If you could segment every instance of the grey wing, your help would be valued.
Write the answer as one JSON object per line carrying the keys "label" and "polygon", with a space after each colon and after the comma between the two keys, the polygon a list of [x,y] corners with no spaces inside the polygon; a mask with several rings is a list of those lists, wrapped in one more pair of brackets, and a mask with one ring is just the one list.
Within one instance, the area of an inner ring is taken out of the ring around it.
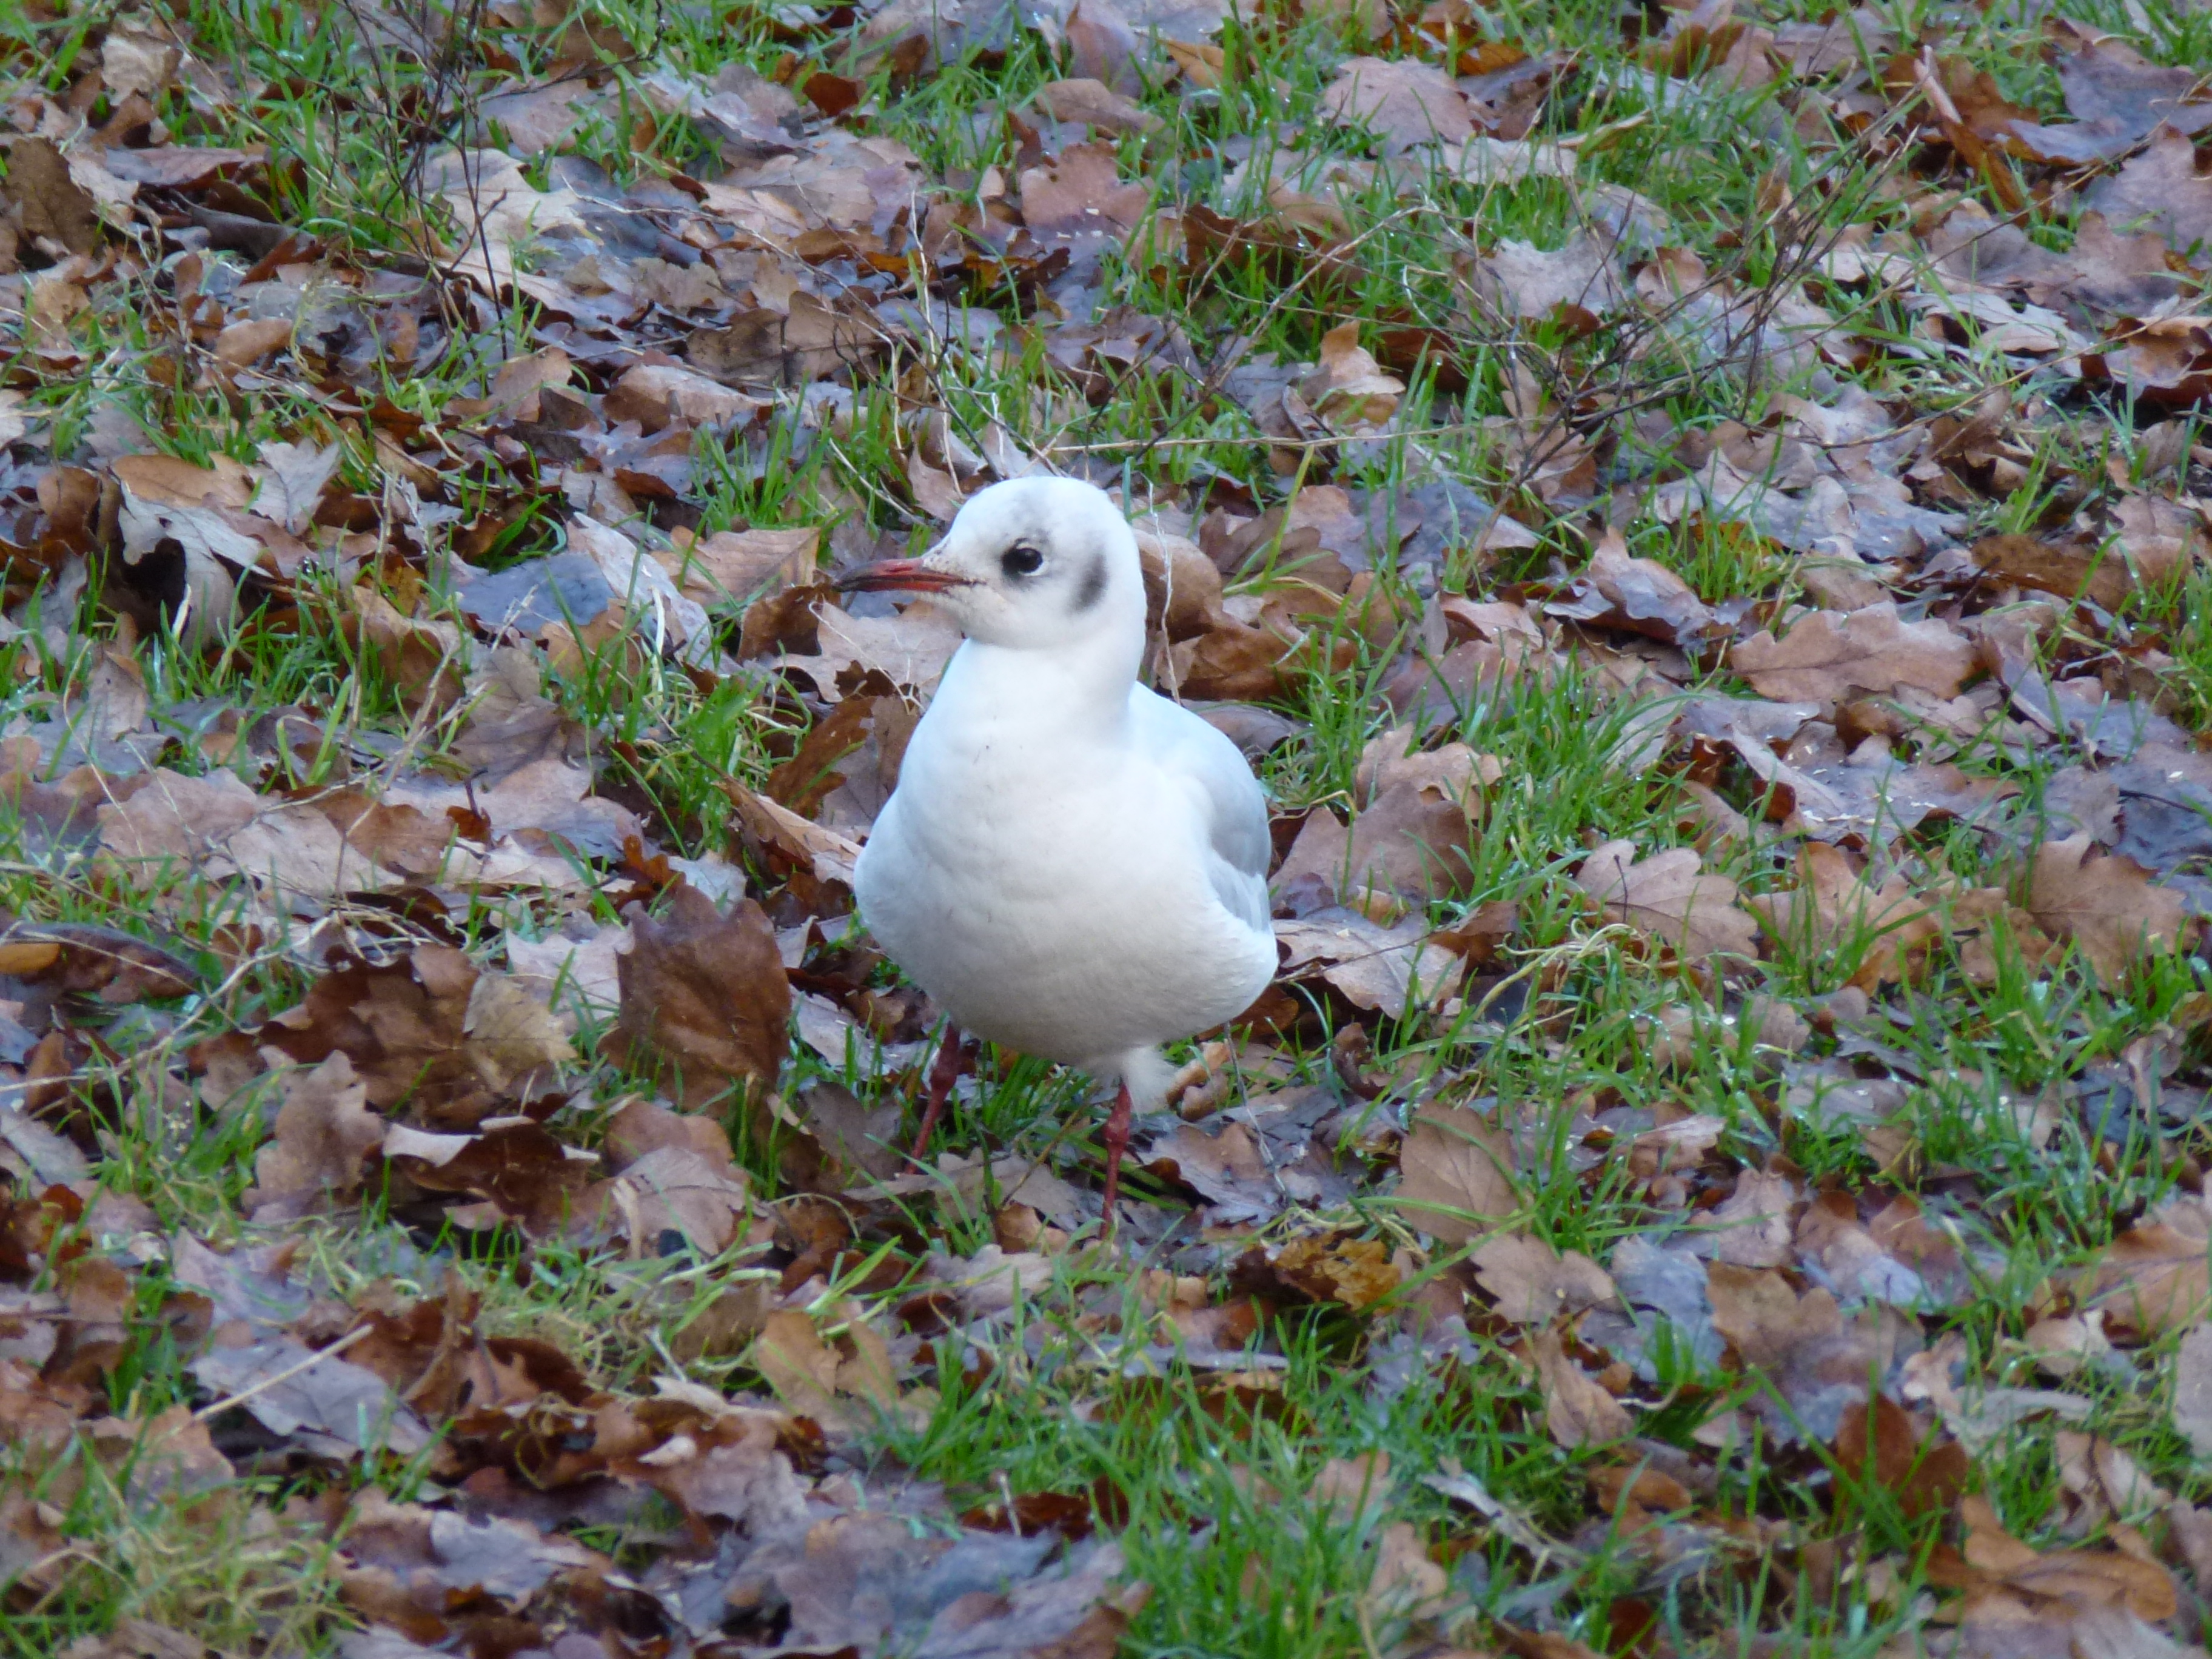
{"label": "grey wing", "polygon": [[1201,811],[1209,847],[1208,874],[1218,897],[1232,915],[1260,933],[1272,935],[1267,875],[1272,852],[1266,794],[1240,750],[1226,735],[1188,710],[1139,686],[1133,698],[1133,712],[1162,763],[1191,790]]}

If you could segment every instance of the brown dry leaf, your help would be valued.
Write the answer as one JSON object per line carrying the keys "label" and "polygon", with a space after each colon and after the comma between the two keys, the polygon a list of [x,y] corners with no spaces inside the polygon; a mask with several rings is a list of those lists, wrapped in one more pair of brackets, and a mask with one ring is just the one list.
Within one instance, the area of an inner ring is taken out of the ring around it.
{"label": "brown dry leaf", "polygon": [[725,531],[691,542],[677,556],[664,556],[663,560],[687,597],[706,605],[753,600],[763,590],[779,591],[807,585],[815,576],[821,532],[817,528]]}
{"label": "brown dry leaf", "polygon": [[1724,954],[1750,957],[1756,954],[1757,926],[1752,916],[1736,906],[1736,884],[1721,875],[1699,873],[1701,857],[1693,848],[1674,848],[1638,860],[1635,843],[1623,839],[1594,848],[1574,879],[1578,889],[1603,907],[1609,916],[1696,959]]}
{"label": "brown dry leaf", "polygon": [[2198,172],[2196,150],[2189,137],[2169,128],[2161,130],[2149,145],[2118,171],[2099,179],[2082,195],[2082,206],[2100,214],[2114,227],[2144,228],[2160,234],[2177,253],[2195,248],[2193,258],[2201,268],[2212,253],[2212,179]]}
{"label": "brown dry leaf", "polygon": [[1385,425],[1395,411],[1406,388],[1404,381],[1383,371],[1375,357],[1359,345],[1360,325],[1350,320],[1329,330],[1321,341],[1319,368],[1299,384],[1299,392],[1313,412],[1340,430],[1375,429]]}
{"label": "brown dry leaf", "polygon": [[1049,82],[1034,94],[1037,102],[1055,121],[1086,125],[1111,133],[1150,133],[1164,129],[1162,118],[1094,79],[1075,78]]}
{"label": "brown dry leaf", "polygon": [[1924,1443],[1922,1433],[1904,1408],[1886,1396],[1876,1395],[1870,1404],[1856,1401],[1846,1407],[1832,1446],[1838,1462],[1859,1479],[1891,1492],[1907,1517],[1948,1509],[1960,1495],[1972,1470],[1966,1448],[1953,1441],[1936,1445]]}
{"label": "brown dry leaf", "polygon": [[2185,1437],[2200,1459],[2212,1455],[2212,1327],[2200,1325],[2190,1330],[2179,1348],[2174,1370],[2174,1387],[2170,1418],[2175,1429]]}
{"label": "brown dry leaf", "polygon": [[1493,1298],[1498,1316],[1518,1324],[1546,1324],[1561,1314],[1576,1315],[1595,1307],[1615,1304],[1619,1298],[1613,1281],[1602,1267],[1577,1251],[1561,1255],[1547,1244],[1525,1233],[1504,1233],[1490,1237],[1473,1254],[1478,1282]]}
{"label": "brown dry leaf", "polygon": [[1883,984],[1909,981],[1924,946],[1942,932],[1930,907],[1912,894],[1900,876],[1893,872],[1879,888],[1871,885],[1846,854],[1832,846],[1818,842],[1804,844],[1799,853],[1799,886],[1746,901],[1771,935],[1797,949],[1825,953],[1857,949],[1860,964],[1848,982],[1870,993]]}
{"label": "brown dry leaf", "polygon": [[367,587],[356,586],[352,592],[352,608],[342,615],[341,626],[349,646],[360,656],[374,662],[384,679],[398,691],[404,707],[410,715],[439,716],[455,705],[463,693],[460,630],[452,623],[418,620],[401,614],[386,597]]}
{"label": "brown dry leaf", "polygon": [[1531,1339],[1531,1352],[1545,1400],[1547,1429],[1557,1443],[1571,1449],[1626,1438],[1634,1431],[1634,1425],[1625,1407],[1565,1353],[1563,1340],[1555,1331],[1544,1331]]}
{"label": "brown dry leaf", "polygon": [[618,959],[622,998],[615,1040],[629,1055],[656,1055],[675,1069],[680,1099],[690,1107],[723,1099],[735,1085],[758,1094],[774,1087],[787,1049],[791,996],[772,926],[757,902],[743,899],[725,916],[704,894],[684,882],[675,888],[665,919],[639,914],[633,922],[634,948]]}
{"label": "brown dry leaf", "polygon": [[1340,125],[1365,126],[1382,137],[1385,154],[1394,155],[1425,143],[1462,143],[1475,135],[1465,98],[1447,72],[1416,59],[1387,59],[1359,56],[1340,64],[1336,79],[1322,94],[1322,108],[1327,118]]}
{"label": "brown dry leaf", "polygon": [[603,404],[604,418],[611,424],[635,420],[647,435],[679,422],[684,428],[713,429],[747,420],[768,405],[761,400],[732,390],[704,376],[672,364],[634,364],[609,389]]}
{"label": "brown dry leaf", "polygon": [[1172,60],[1195,87],[1206,90],[1218,88],[1226,74],[1226,56],[1224,48],[1207,43],[1189,43],[1170,40],[1161,42]]}
{"label": "brown dry leaf", "polygon": [[1410,1522],[1398,1522],[1385,1526],[1376,1548],[1376,1564],[1360,1601],[1370,1619],[1418,1616],[1421,1609],[1444,1598],[1450,1582],[1444,1570],[1430,1557],[1421,1531]]}
{"label": "brown dry leaf", "polygon": [[579,1212],[627,1232],[634,1259],[661,1254],[664,1239],[671,1231],[683,1237],[702,1259],[727,1249],[753,1208],[750,1179],[735,1164],[726,1133],[720,1123],[708,1116],[679,1115],[653,1102],[632,1101],[608,1121],[605,1151],[617,1174],[585,1194]]}
{"label": "brown dry leaf", "polygon": [[2208,1276],[2208,1236],[2212,1234],[2212,1220],[2200,1205],[2176,1204],[2139,1222],[2113,1241],[2087,1276],[2086,1296],[2112,1328],[2149,1340],[2168,1331],[2194,1328],[2212,1300],[2212,1276]]}
{"label": "brown dry leaf", "polygon": [[1370,1308],[1398,1288],[1402,1275],[1382,1241],[1312,1237],[1291,1240],[1267,1261],[1261,1251],[1250,1252],[1237,1266],[1237,1281],[1258,1294],[1273,1295],[1282,1290],[1321,1303],[1335,1303],[1358,1311]]}
{"label": "brown dry leaf", "polygon": [[271,1140],[256,1157],[257,1186],[242,1201],[248,1212],[267,1221],[302,1216],[325,1197],[348,1198],[360,1191],[370,1157],[380,1150],[387,1125],[380,1115],[367,1109],[367,1085],[356,1076],[350,1059],[342,1051],[287,1079]]}
{"label": "brown dry leaf", "polygon": [[0,934],[0,971],[24,981],[73,995],[95,995],[103,1004],[119,1005],[151,998],[167,999],[188,995],[198,987],[198,976],[189,963],[161,946],[116,929],[88,923],[19,921]]}
{"label": "brown dry leaf", "polygon": [[10,149],[9,175],[3,188],[6,198],[18,204],[23,229],[33,236],[47,236],[76,255],[91,253],[100,240],[100,222],[94,197],[72,177],[70,164],[51,140],[42,137],[21,137]]}
{"label": "brown dry leaf", "polygon": [[1608,528],[1586,567],[1566,592],[1544,605],[1547,614],[1573,621],[1639,634],[1693,653],[1702,649],[1718,628],[1714,613],[1680,576],[1654,561],[1632,557],[1619,531]]}
{"label": "brown dry leaf", "polygon": [[2178,890],[2151,885],[2150,873],[2125,855],[2105,854],[2087,834],[2038,847],[2030,878],[2027,908],[2035,921],[2054,936],[2073,941],[2102,980],[2116,984],[2141,957],[2175,948],[2188,929],[2186,901]]}
{"label": "brown dry leaf", "polygon": [[1794,1213],[1802,1199],[1796,1183],[1787,1176],[1745,1169],[1738,1176],[1735,1189],[1727,1200],[1705,1213],[1705,1224],[1714,1233],[1713,1260],[1735,1267],[1754,1268],[1792,1266],[1796,1261]]}
{"label": "brown dry leaf", "polygon": [[775,800],[748,790],[733,780],[724,780],[721,787],[736,810],[737,822],[749,842],[785,875],[801,871],[818,882],[851,886],[860,846],[848,836],[811,822]]}
{"label": "brown dry leaf", "polygon": [[1560,312],[1603,314],[1618,307],[1624,296],[1613,241],[1579,232],[1562,248],[1547,251],[1508,238],[1479,262],[1476,287],[1486,303],[1510,317],[1546,319]]}
{"label": "brown dry leaf", "polygon": [[2113,1520],[2133,1523],[2143,1520],[2148,1512],[2163,1510],[2173,1502],[2172,1495],[2148,1477],[2131,1455],[2108,1438],[2073,1430],[2059,1429],[2054,1442],[2062,1486],[2100,1522]]}
{"label": "brown dry leaf", "polygon": [[2028,534],[2008,533],[1984,538],[1970,550],[1976,566],[1994,581],[2053,593],[2067,599],[2087,597],[2108,611],[2118,611],[2136,585],[2125,562],[2102,555],[2094,545],[2062,544]]}
{"label": "brown dry leaf", "polygon": [[532,1079],[550,1076],[574,1059],[568,1017],[556,1012],[534,986],[514,974],[481,973],[471,987],[462,1024],[470,1063],[478,1078],[495,1091],[509,1094],[520,1091]]}
{"label": "brown dry leaf", "polygon": [[372,1104],[386,1111],[407,1100],[414,1120],[437,1129],[467,1129],[498,1111],[501,1101],[526,1096],[569,1057],[566,1024],[529,989],[507,975],[483,973],[458,949],[424,945],[388,965],[343,960],[314,985],[303,1002],[264,1024],[256,1039],[304,1065],[318,1065],[340,1051],[349,1056]]}
{"label": "brown dry leaf", "polygon": [[[1819,1287],[1800,1295],[1779,1273],[1715,1262],[1708,1267],[1706,1290],[1714,1328],[1726,1339],[1744,1365],[1765,1375],[1787,1404],[1786,1411],[1767,1398],[1755,1401],[1748,1407],[1778,1431],[1793,1438],[1802,1425],[1822,1437],[1832,1438],[1843,1407],[1853,1399],[1864,1400],[1869,1374],[1885,1371],[1899,1358],[1905,1336],[1900,1316],[1871,1303],[1847,1321],[1833,1293]],[[1910,1340],[1917,1342],[1917,1323]]]}
{"label": "brown dry leaf", "polygon": [[1944,931],[1967,978],[1979,986],[1997,984],[2008,953],[2032,974],[2038,973],[2061,949],[2044,933],[2030,913],[2016,907],[2005,889],[1992,887],[1968,890],[1954,897],[1945,909]]}
{"label": "brown dry leaf", "polygon": [[1436,943],[1422,914],[1413,914],[1387,927],[1350,908],[1335,908],[1316,911],[1303,918],[1276,921],[1273,930],[1283,953],[1282,976],[1300,978],[1310,967],[1355,1006],[1396,1017],[1412,1006],[1427,1007],[1439,1003],[1459,977],[1460,962],[1453,952]]}
{"label": "brown dry leaf", "polygon": [[1955,1583],[1995,1584],[2034,1597],[2084,1609],[2114,1608],[2154,1624],[2173,1617],[2179,1605],[2171,1574],[2160,1565],[2118,1550],[2079,1549],[2039,1552],[2007,1534],[1988,1500],[1978,1493],[1960,1500],[1959,1513],[1967,1532],[1962,1556],[1966,1572],[1947,1574]]}
{"label": "brown dry leaf", "polygon": [[1780,641],[1765,629],[1731,649],[1729,665],[1762,696],[1778,700],[1826,702],[1857,690],[1885,694],[1902,686],[1914,687],[1946,699],[1956,696],[1974,665],[1973,643],[1948,623],[1934,619],[1905,623],[1893,604],[1885,603],[1846,613],[1821,611],[1799,620]]}
{"label": "brown dry leaf", "polygon": [[1143,218],[1150,202],[1150,190],[1140,181],[1124,181],[1118,176],[1114,147],[1103,142],[1072,145],[1054,160],[1020,173],[1019,185],[1024,223],[1042,241],[1064,244],[1117,242]]}
{"label": "brown dry leaf", "polygon": [[863,1319],[855,1316],[846,1323],[844,1341],[853,1351],[848,1355],[823,1340],[810,1315],[792,1309],[770,1313],[753,1349],[752,1363],[790,1408],[829,1424],[860,1424],[872,1419],[854,1415],[841,1401],[857,1398],[882,1411],[895,1408],[899,1401],[892,1364],[882,1337]]}
{"label": "brown dry leaf", "polygon": [[1464,1243],[1490,1231],[1487,1224],[1510,1216],[1518,1206],[1510,1174],[1513,1163],[1505,1135],[1467,1108],[1430,1104],[1418,1109],[1400,1152],[1401,1177],[1396,1197],[1410,1224],[1446,1244]]}
{"label": "brown dry leaf", "polygon": [[1184,696],[1219,701],[1261,701],[1281,696],[1288,682],[1294,645],[1271,632],[1223,617],[1219,622],[1195,637],[1174,643],[1170,652],[1173,684]]}
{"label": "brown dry leaf", "polygon": [[396,1399],[380,1376],[340,1355],[310,1363],[317,1351],[289,1336],[271,1336],[241,1347],[215,1347],[190,1365],[192,1376],[220,1400],[241,1396],[244,1408],[276,1437],[302,1436],[325,1451],[380,1449],[409,1457],[430,1444],[431,1434],[417,1413]]}

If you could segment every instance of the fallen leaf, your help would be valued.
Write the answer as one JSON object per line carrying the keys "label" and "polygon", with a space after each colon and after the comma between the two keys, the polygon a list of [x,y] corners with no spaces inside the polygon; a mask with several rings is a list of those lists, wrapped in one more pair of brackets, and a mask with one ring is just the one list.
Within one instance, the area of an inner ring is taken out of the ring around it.
{"label": "fallen leaf", "polygon": [[2027,908],[2036,922],[2055,937],[2073,941],[2101,979],[2116,984],[2133,963],[2147,955],[2173,949],[2188,930],[2186,903],[2179,892],[2151,884],[2149,872],[2126,856],[2104,854],[2085,834],[2038,847],[2030,878]]}
{"label": "fallen leaf", "polygon": [[757,904],[743,899],[726,915],[703,894],[684,882],[675,888],[664,919],[640,914],[633,921],[634,947],[617,959],[621,995],[616,1038],[622,1051],[640,1060],[651,1054],[674,1068],[680,1099],[697,1107],[724,1098],[735,1085],[755,1095],[774,1087],[787,1047],[791,997],[773,929]]}
{"label": "fallen leaf", "polygon": [[2179,1348],[2173,1368],[2174,1385],[2171,1417],[2174,1427],[2185,1437],[2199,1458],[2212,1457],[2212,1327],[2199,1325],[2191,1329]]}
{"label": "fallen leaf", "polygon": [[386,1125],[383,1116],[367,1109],[367,1086],[356,1075],[349,1058],[339,1050],[310,1070],[301,1071],[287,1079],[272,1139],[256,1157],[256,1188],[242,1200],[248,1212],[269,1220],[297,1217],[326,1197],[349,1198],[361,1189],[369,1158],[381,1148]]}
{"label": "fallen leaf", "polygon": [[2212,1300],[2212,1279],[2208,1279],[2207,1239],[2212,1226],[2201,1206],[2175,1205],[2135,1224],[2109,1244],[2087,1275],[2087,1296],[2111,1328],[2150,1340],[2167,1331],[2195,1328]]}
{"label": "fallen leaf", "polygon": [[1076,78],[1048,82],[1034,94],[1038,103],[1054,120],[1090,126],[1112,133],[1152,133],[1165,127],[1161,118],[1095,79]]}
{"label": "fallen leaf", "polygon": [[1796,950],[1856,957],[1857,965],[1848,982],[1870,992],[1882,985],[1911,980],[1917,954],[1942,931],[1931,908],[1913,894],[1893,871],[1877,888],[1836,848],[1815,841],[1800,848],[1797,887],[1752,897],[1746,902],[1773,937]]}
{"label": "fallen leaf", "polygon": [[373,1105],[387,1111],[406,1101],[415,1120],[436,1128],[467,1129],[550,1077],[570,1056],[565,1025],[534,994],[504,975],[483,973],[452,946],[422,945],[387,965],[343,960],[312,987],[305,1001],[264,1024],[256,1039],[304,1065],[319,1066],[335,1052],[347,1054]]}
{"label": "fallen leaf", "polygon": [[1519,1205],[1510,1178],[1511,1152],[1502,1133],[1464,1107],[1427,1105],[1418,1109],[1401,1150],[1397,1201],[1411,1224],[1445,1244],[1464,1243],[1491,1231],[1490,1224],[1512,1214]]}
{"label": "fallen leaf", "polygon": [[1623,839],[1594,848],[1574,878],[1577,888],[1603,907],[1609,917],[1698,959],[1723,954],[1749,957],[1755,954],[1757,927],[1753,917],[1736,906],[1737,888],[1727,877],[1699,873],[1700,856],[1693,848],[1674,848],[1638,860],[1634,844]]}
{"label": "fallen leaf", "polygon": [[1892,1495],[1906,1518],[1948,1509],[1963,1490],[1972,1469],[1966,1449],[1957,1443],[1926,1443],[1905,1409],[1886,1396],[1876,1395],[1870,1404],[1856,1401],[1846,1407],[1832,1446],[1838,1462],[1860,1480]]}
{"label": "fallen leaf", "polygon": [[1544,1243],[1525,1233],[1502,1233],[1487,1239],[1474,1253],[1477,1280],[1493,1298],[1499,1316],[1520,1324],[1547,1324],[1560,1315],[1577,1315],[1590,1308],[1616,1304],[1619,1294],[1609,1274],[1579,1251],[1560,1254]]}
{"label": "fallen leaf", "polygon": [[1413,58],[1391,59],[1361,57],[1347,60],[1339,67],[1336,79],[1322,91],[1322,109],[1328,118],[1340,125],[1365,126],[1382,139],[1385,155],[1397,155],[1421,144],[1463,142],[1475,136],[1465,99],[1446,72]]}
{"label": "fallen leaf", "polygon": [[1899,617],[1895,605],[1886,603],[1847,613],[1820,611],[1800,620],[1781,641],[1764,630],[1731,648],[1729,665],[1762,696],[1787,701],[1824,702],[1861,690],[1885,693],[1909,685],[1946,698],[1956,696],[1975,664],[1972,642],[1946,623],[1933,619],[1907,623]]}
{"label": "fallen leaf", "polygon": [[1571,1449],[1626,1438],[1633,1432],[1633,1422],[1624,1406],[1565,1354],[1560,1335],[1548,1329],[1532,1337],[1530,1346],[1546,1407],[1546,1427],[1556,1443]]}

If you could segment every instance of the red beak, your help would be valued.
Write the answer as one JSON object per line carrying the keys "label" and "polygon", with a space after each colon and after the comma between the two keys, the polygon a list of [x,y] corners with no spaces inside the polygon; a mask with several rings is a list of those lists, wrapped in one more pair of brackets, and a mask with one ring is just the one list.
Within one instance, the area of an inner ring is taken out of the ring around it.
{"label": "red beak", "polygon": [[907,591],[935,592],[973,584],[973,580],[908,559],[896,559],[879,562],[847,576],[834,585],[841,592]]}

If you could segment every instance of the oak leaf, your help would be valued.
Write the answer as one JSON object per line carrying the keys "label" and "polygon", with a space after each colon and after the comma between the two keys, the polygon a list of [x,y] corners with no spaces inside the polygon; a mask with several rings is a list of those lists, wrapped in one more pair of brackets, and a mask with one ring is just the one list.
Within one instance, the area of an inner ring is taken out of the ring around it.
{"label": "oak leaf", "polygon": [[1395,155],[1419,145],[1438,143],[1462,143],[1474,136],[1474,124],[1464,97],[1447,71],[1414,59],[1352,58],[1340,66],[1336,80],[1322,93],[1322,107],[1326,117],[1338,125],[1366,126],[1382,137],[1386,154]]}
{"label": "oak leaf", "polygon": [[276,1120],[274,1138],[259,1152],[255,1163],[257,1187],[246,1196],[245,1207],[258,1218],[271,1220],[297,1217],[326,1194],[347,1198],[361,1189],[368,1158],[381,1148],[386,1127],[385,1118],[368,1109],[367,1086],[356,1074],[347,1054],[338,1050],[312,1069],[296,1073],[288,1079]]}
{"label": "oak leaf", "polygon": [[723,1096],[735,1085],[757,1091],[774,1087],[787,1048],[791,997],[774,930],[757,903],[744,899],[725,916],[708,896],[686,883],[676,887],[665,918],[636,915],[633,950],[617,959],[622,998],[614,1040],[626,1054],[654,1054],[675,1068],[683,1103],[696,1108]]}
{"label": "oak leaf", "polygon": [[1532,1339],[1531,1352],[1546,1403],[1546,1427],[1557,1443],[1570,1449],[1626,1438],[1633,1431],[1633,1425],[1625,1407],[1565,1353],[1562,1338],[1554,1331],[1544,1331]]}
{"label": "oak leaf", "polygon": [[2173,947],[2187,927],[2185,900],[2179,892],[2151,884],[2149,872],[2125,855],[2102,854],[2086,834],[2059,842],[2044,843],[2037,850],[2030,878],[2027,908],[2036,922],[2055,936],[2073,941],[2102,980],[2115,981],[2139,957]]}
{"label": "oak leaf", "polygon": [[1475,1251],[1474,1258],[1478,1282],[1494,1298],[1499,1316],[1519,1324],[1542,1324],[1562,1314],[1577,1314],[1593,1307],[1616,1304],[1619,1293],[1610,1275],[1591,1259],[1576,1250],[1561,1254],[1541,1241],[1524,1233],[1505,1233],[1490,1238]]}
{"label": "oak leaf", "polygon": [[1856,688],[1883,693],[1907,684],[1946,698],[1955,696],[1975,664],[1972,642],[1946,623],[1932,619],[1909,623],[1901,619],[1893,604],[1883,603],[1846,613],[1821,611],[1801,620],[1779,641],[1765,629],[1732,648],[1729,665],[1762,696],[1785,701],[1828,702]]}
{"label": "oak leaf", "polygon": [[1920,949],[1941,932],[1929,906],[1916,896],[1894,872],[1876,888],[1842,851],[1822,842],[1809,842],[1800,848],[1798,886],[1749,899],[1749,906],[1775,938],[1817,953],[1856,953],[1858,964],[1847,982],[1865,990],[1911,979]]}
{"label": "oak leaf", "polygon": [[1510,1216],[1518,1205],[1510,1178],[1511,1152],[1504,1133],[1464,1107],[1429,1105],[1419,1108],[1401,1151],[1398,1200],[1412,1224],[1446,1244],[1463,1243],[1490,1230],[1485,1224]]}
{"label": "oak leaf", "polygon": [[1723,954],[1754,956],[1758,929],[1753,917],[1737,906],[1735,883],[1717,874],[1700,873],[1700,856],[1693,848],[1674,848],[1637,860],[1635,843],[1620,839],[1594,849],[1574,879],[1580,890],[1605,908],[1610,918],[1697,958]]}

